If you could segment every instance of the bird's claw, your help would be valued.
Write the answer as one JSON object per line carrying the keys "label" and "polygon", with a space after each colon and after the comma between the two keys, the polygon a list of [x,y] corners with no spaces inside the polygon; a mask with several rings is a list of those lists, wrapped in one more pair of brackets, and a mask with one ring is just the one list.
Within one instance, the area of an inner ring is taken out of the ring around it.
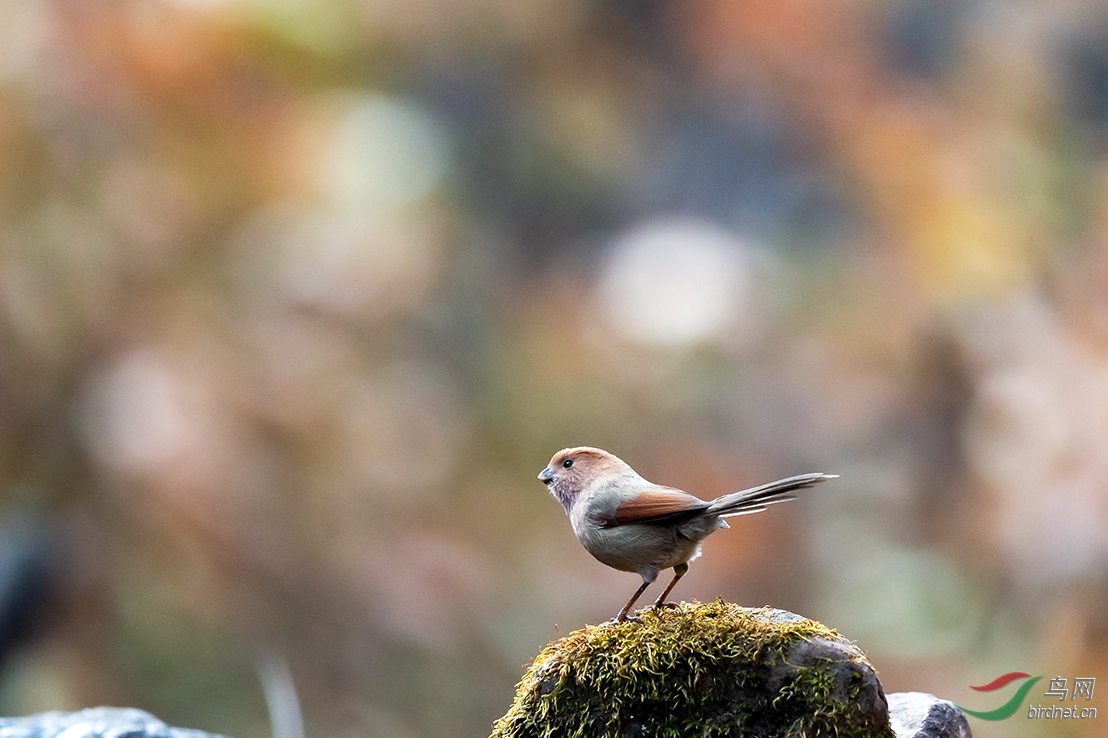
{"label": "bird's claw", "polygon": [[663,609],[675,609],[680,607],[680,604],[675,602],[655,602],[651,609],[655,610],[655,611]]}
{"label": "bird's claw", "polygon": [[611,619],[608,623],[615,624],[625,622],[640,623],[644,622],[642,618],[634,615],[621,614]]}

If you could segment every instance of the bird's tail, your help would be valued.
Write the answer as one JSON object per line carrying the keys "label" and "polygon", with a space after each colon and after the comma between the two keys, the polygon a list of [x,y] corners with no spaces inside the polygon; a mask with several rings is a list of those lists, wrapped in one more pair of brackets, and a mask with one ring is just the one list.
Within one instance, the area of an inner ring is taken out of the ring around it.
{"label": "bird's tail", "polygon": [[724,495],[713,500],[705,512],[722,517],[727,517],[760,512],[766,509],[769,505],[796,499],[790,492],[808,488],[818,483],[838,476],[819,473],[809,473],[772,482],[752,488]]}

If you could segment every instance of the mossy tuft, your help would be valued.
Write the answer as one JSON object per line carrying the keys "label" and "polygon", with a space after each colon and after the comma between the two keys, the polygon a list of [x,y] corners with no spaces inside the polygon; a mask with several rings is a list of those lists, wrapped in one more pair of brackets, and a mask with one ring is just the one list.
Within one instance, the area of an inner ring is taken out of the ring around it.
{"label": "mossy tuft", "polygon": [[588,626],[548,646],[534,661],[521,681],[511,710],[495,724],[491,738],[684,738],[688,736],[886,738],[893,738],[883,692],[867,659],[853,644],[822,624],[772,608],[748,609],[719,600],[641,613],[644,621]]}

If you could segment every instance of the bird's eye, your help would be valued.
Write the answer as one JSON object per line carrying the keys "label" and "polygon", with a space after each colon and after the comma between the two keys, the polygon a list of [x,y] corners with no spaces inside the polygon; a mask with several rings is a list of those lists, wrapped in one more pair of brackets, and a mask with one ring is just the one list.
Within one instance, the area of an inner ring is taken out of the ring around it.
{"label": "bird's eye", "polygon": [[573,466],[574,461],[571,459],[567,459],[563,462],[562,466],[565,468],[569,468]]}

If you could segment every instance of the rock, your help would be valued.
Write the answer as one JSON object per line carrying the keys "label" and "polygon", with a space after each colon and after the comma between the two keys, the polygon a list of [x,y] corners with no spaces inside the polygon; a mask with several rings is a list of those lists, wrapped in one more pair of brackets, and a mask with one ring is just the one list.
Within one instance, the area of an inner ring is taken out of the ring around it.
{"label": "rock", "polygon": [[888,694],[888,701],[891,724],[898,738],[971,738],[971,731],[965,716],[953,703],[930,694],[918,692]]}
{"label": "rock", "polygon": [[518,686],[516,698],[508,713],[494,725],[492,738],[518,738],[568,736],[609,737],[711,735],[723,736],[836,735],[853,738],[895,738],[889,723],[887,702],[871,664],[856,646],[827,627],[789,612],[767,608],[749,609],[718,600],[708,604],[684,604],[672,609],[641,612],[643,623],[619,623],[585,627],[550,645],[536,658]]}
{"label": "rock", "polygon": [[0,718],[0,738],[54,738],[64,733],[64,738],[224,738],[202,731],[170,727],[150,714],[137,709],[125,708],[97,707],[74,712],[51,712],[16,718]]}

